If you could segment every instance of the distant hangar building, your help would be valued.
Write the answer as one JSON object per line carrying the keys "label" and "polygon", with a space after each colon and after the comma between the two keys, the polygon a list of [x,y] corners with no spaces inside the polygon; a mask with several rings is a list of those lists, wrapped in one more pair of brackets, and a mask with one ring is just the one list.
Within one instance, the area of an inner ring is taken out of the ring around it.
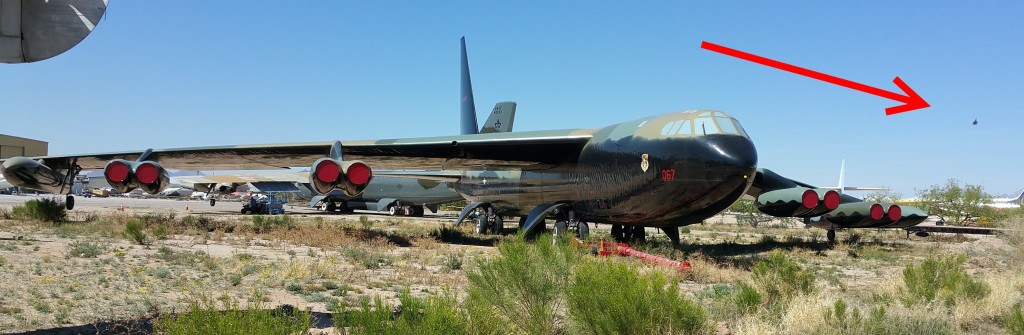
{"label": "distant hangar building", "polygon": [[34,156],[46,156],[48,153],[48,142],[41,141],[1,134],[0,135],[0,159],[4,159],[19,156],[33,157]]}

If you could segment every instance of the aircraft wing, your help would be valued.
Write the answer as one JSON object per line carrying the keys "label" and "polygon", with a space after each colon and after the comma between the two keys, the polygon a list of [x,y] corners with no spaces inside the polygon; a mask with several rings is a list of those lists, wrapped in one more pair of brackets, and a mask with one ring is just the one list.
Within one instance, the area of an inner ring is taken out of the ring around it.
{"label": "aircraft wing", "polygon": [[[342,142],[344,160],[363,160],[375,170],[420,170],[471,169],[487,166],[520,167],[524,169],[538,169],[576,159],[568,152],[578,152],[592,136],[593,131],[569,130],[478,134],[435,137]],[[154,149],[148,159],[157,162],[165,168],[187,170],[264,170],[308,166],[318,159],[328,155],[333,142],[311,142],[309,143],[249,145]],[[51,169],[67,169],[74,161],[83,169],[103,169],[109,161],[115,159],[136,160],[145,150],[77,155],[34,157],[33,160],[40,160]]]}
{"label": "aircraft wing", "polygon": [[264,173],[228,174],[216,175],[188,176],[170,177],[183,186],[198,184],[217,184],[230,183],[237,184],[267,182],[298,182],[303,183],[308,182],[308,172],[298,172],[294,173]]}

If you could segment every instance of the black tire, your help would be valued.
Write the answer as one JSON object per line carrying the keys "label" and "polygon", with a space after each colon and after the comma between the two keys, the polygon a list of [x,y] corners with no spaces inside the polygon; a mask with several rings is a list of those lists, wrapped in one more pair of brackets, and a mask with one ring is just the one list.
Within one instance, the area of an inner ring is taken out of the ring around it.
{"label": "black tire", "polygon": [[210,200],[209,198],[209,203],[211,207],[215,206],[216,202],[216,199],[215,198],[211,198]]}
{"label": "black tire", "polygon": [[827,232],[827,238],[828,242],[833,243],[835,242],[836,238],[836,233],[834,229],[829,229]]}
{"label": "black tire", "polygon": [[631,239],[635,241],[639,241],[641,242],[646,241],[646,231],[645,227],[641,226],[633,226],[632,229],[633,229]]}
{"label": "black tire", "polygon": [[328,201],[330,202],[327,202],[325,209],[326,212],[332,212],[336,211],[337,207],[337,205],[332,201]]}
{"label": "black tire", "polygon": [[504,232],[503,218],[499,215],[496,215],[494,219],[494,223],[492,228],[494,234],[502,235]]}
{"label": "black tire", "polygon": [[587,223],[585,222],[579,222],[577,228],[576,235],[581,239],[586,240],[589,235],[589,227]]}
{"label": "black tire", "polygon": [[567,222],[563,221],[557,221],[554,225],[554,236],[560,238],[564,236],[568,231],[568,226]]}
{"label": "black tire", "polygon": [[625,232],[622,226],[617,224],[613,224],[611,228],[611,234],[614,240],[618,242],[622,242],[626,239]]}
{"label": "black tire", "polygon": [[247,214],[247,208],[242,208],[240,212],[242,214]]}
{"label": "black tire", "polygon": [[423,217],[424,215],[424,207],[422,206],[413,206],[411,212],[412,210],[412,216],[417,217]]}
{"label": "black tire", "polygon": [[486,215],[481,215],[477,217],[477,221],[476,232],[478,235],[482,235],[486,234],[487,230],[487,220]]}
{"label": "black tire", "polygon": [[67,195],[65,204],[66,210],[71,210],[74,208],[75,202],[74,196],[70,195]]}

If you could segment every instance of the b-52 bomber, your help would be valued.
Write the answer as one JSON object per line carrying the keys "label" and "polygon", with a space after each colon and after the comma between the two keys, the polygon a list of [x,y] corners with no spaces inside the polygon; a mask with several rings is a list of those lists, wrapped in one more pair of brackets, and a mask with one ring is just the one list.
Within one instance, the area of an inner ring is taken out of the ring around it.
{"label": "b-52 bomber", "polygon": [[914,225],[924,220],[919,209],[868,202],[792,180],[765,169],[758,169],[756,147],[736,118],[716,110],[689,110],[646,117],[598,128],[494,133],[395,139],[198,147],[8,159],[3,162],[1,173],[16,186],[55,193],[68,193],[72,179],[81,169],[103,169],[106,180],[117,189],[141,189],[153,194],[167,187],[167,168],[197,170],[276,169],[310,164],[309,185],[320,194],[338,190],[351,197],[362,193],[374,175],[373,170],[393,170],[388,176],[446,181],[449,187],[470,202],[460,215],[459,221],[478,208],[504,216],[520,216],[520,229],[531,234],[543,229],[547,219],[553,220],[556,231],[569,229],[585,235],[589,223],[611,223],[613,236],[619,239],[644,238],[647,226],[661,229],[674,243],[679,241],[679,227],[698,223],[726,209],[745,193],[755,197],[759,210],[775,216],[806,218],[826,222],[825,229]]}

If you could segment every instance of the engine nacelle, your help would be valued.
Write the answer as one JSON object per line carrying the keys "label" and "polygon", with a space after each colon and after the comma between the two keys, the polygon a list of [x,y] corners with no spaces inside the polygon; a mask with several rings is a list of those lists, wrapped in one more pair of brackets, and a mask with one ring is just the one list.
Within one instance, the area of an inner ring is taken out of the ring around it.
{"label": "engine nacelle", "polygon": [[755,204],[760,211],[766,214],[778,217],[815,217],[836,209],[840,204],[840,195],[835,190],[815,190],[803,187],[793,187],[761,193],[755,200]]}
{"label": "engine nacelle", "polygon": [[[903,206],[891,205],[889,210],[886,215],[891,222],[886,222],[871,226],[873,227],[896,228],[904,228],[914,226],[924,221],[928,218],[928,213],[922,209],[912,206]],[[900,211],[894,211],[892,207],[898,207]]]}
{"label": "engine nacelle", "polygon": [[169,186],[169,177],[167,171],[157,163],[152,161],[145,161],[139,162],[118,159],[110,161],[105,167],[103,174],[110,186],[119,192],[126,193],[138,188],[150,194],[157,194]]}
{"label": "engine nacelle", "polygon": [[353,197],[359,195],[366,187],[372,178],[372,171],[368,165],[360,161],[342,161],[326,157],[317,160],[313,164],[310,171],[309,180],[313,189],[320,194],[326,194],[335,189],[343,190],[347,196]]}
{"label": "engine nacelle", "polygon": [[63,174],[58,173],[40,162],[24,157],[14,157],[6,160],[0,168],[0,172],[13,186],[59,194],[67,192],[69,187],[66,183]]}
{"label": "engine nacelle", "polygon": [[841,228],[850,228],[867,227],[887,219],[885,206],[872,202],[851,202],[838,205],[837,209],[821,216],[822,218]]}

